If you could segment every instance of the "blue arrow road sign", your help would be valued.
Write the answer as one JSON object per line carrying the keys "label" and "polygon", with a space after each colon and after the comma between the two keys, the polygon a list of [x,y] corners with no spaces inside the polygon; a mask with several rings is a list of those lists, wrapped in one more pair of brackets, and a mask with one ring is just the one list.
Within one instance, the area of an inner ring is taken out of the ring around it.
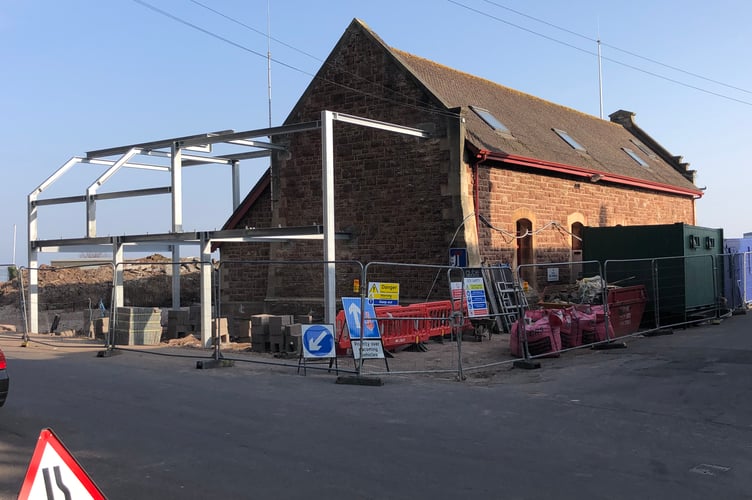
{"label": "blue arrow road sign", "polygon": [[342,302],[347,322],[349,335],[351,339],[360,339],[361,313],[363,318],[365,330],[363,337],[374,339],[380,338],[380,334],[373,304],[368,301],[365,301],[363,313],[361,310],[361,299],[358,297],[342,297]]}
{"label": "blue arrow road sign", "polygon": [[333,326],[329,325],[303,325],[302,330],[302,345],[305,358],[330,358],[335,357],[334,332]]}

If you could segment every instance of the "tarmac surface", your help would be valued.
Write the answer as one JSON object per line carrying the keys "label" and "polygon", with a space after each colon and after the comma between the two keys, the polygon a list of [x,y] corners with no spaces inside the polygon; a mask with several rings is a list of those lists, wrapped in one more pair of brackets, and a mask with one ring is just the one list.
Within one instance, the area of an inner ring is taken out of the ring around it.
{"label": "tarmac surface", "polygon": [[[379,375],[385,385],[376,387],[335,384],[336,375],[317,370],[300,377],[293,369],[238,362],[231,368],[196,371],[195,360],[129,351],[109,358],[96,358],[95,347],[74,347],[65,339],[19,347],[18,337],[0,335],[11,373],[11,395],[0,413],[0,499],[16,497],[41,428],[52,427],[109,498],[357,498],[662,499],[752,498],[752,313],[709,324],[674,330],[673,335],[627,339],[627,349],[577,351],[541,360],[541,370],[519,370],[507,363],[489,370],[470,371],[465,382],[438,375]],[[184,354],[187,349],[170,348],[159,352]]]}

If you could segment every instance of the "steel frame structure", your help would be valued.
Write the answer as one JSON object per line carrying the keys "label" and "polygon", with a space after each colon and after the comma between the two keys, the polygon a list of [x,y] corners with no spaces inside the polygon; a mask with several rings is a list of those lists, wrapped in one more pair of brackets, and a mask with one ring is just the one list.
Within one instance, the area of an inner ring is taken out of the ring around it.
{"label": "steel frame structure", "polygon": [[[347,239],[348,235],[334,233],[334,122],[338,121],[424,138],[429,136],[422,130],[329,111],[321,111],[321,120],[240,132],[228,130],[141,143],[87,152],[85,156],[73,156],[28,195],[29,333],[38,333],[39,318],[38,287],[38,271],[39,253],[111,250],[115,277],[112,309],[123,304],[123,256],[125,251],[157,252],[172,252],[172,308],[180,308],[180,246],[198,245],[200,253],[200,280],[202,345],[211,346],[211,248],[213,243],[232,241],[239,242],[261,242],[299,240],[324,240],[324,260],[328,262],[324,289],[325,319],[330,324],[336,317],[335,277],[335,239]],[[183,232],[183,217],[182,168],[214,163],[231,167],[233,211],[240,205],[240,161],[249,159],[269,157],[276,152],[288,152],[283,146],[259,138],[321,129],[322,145],[322,191],[324,220],[322,225],[299,227]],[[162,234],[135,234],[120,236],[97,236],[96,206],[99,200],[159,195],[171,195],[171,232]],[[85,206],[86,233],[83,238],[38,239],[38,207],[82,202]],[[91,164],[109,167],[95,181],[86,187],[83,195],[55,198],[39,199],[40,195],[78,164]],[[99,193],[99,189],[118,172],[127,168],[171,172],[170,186],[159,186],[142,189]],[[211,155],[214,144],[226,144],[248,149],[239,153]],[[168,165],[147,162],[150,157],[170,159]],[[136,161],[140,156],[148,159]]]}

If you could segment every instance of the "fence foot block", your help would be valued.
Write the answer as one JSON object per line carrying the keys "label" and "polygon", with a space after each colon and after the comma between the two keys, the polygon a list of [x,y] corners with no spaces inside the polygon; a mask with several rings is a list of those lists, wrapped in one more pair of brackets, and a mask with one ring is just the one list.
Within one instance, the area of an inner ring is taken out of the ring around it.
{"label": "fence foot block", "polygon": [[337,384],[353,385],[370,386],[383,386],[383,379],[376,377],[348,376],[338,376],[336,380]]}
{"label": "fence foot block", "polygon": [[514,367],[528,370],[537,369],[541,368],[541,363],[536,360],[532,360],[520,359],[514,361],[513,364]]}
{"label": "fence foot block", "polygon": [[592,350],[605,350],[620,349],[627,348],[627,344],[624,342],[620,342],[613,341],[605,343],[597,344],[593,345]]}
{"label": "fence foot block", "polygon": [[98,351],[97,353],[97,357],[105,358],[106,357],[112,357],[112,356],[121,354],[121,351],[120,351],[113,349],[106,349],[108,350]]}
{"label": "fence foot block", "polygon": [[225,368],[234,366],[234,361],[232,360],[223,359],[217,360],[212,359],[210,360],[200,360],[196,362],[196,368],[199,369]]}
{"label": "fence foot block", "polygon": [[642,336],[649,337],[667,335],[671,335],[675,332],[671,329],[661,329],[656,331],[646,332]]}

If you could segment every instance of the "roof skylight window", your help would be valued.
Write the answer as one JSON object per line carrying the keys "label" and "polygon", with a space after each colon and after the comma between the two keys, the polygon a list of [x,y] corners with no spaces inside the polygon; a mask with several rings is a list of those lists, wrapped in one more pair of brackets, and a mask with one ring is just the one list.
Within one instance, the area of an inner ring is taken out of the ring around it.
{"label": "roof skylight window", "polygon": [[641,142],[634,139],[630,139],[630,143],[631,142],[646,155],[651,158],[656,158],[656,154],[648,148],[642,143]]}
{"label": "roof skylight window", "polygon": [[511,133],[508,128],[490,112],[488,110],[478,107],[474,106],[470,106],[471,109],[488,125],[493,129],[498,132],[509,134]]}
{"label": "roof skylight window", "polygon": [[574,149],[576,150],[586,152],[585,148],[571,137],[566,131],[559,129],[553,128],[552,130],[562,139]]}
{"label": "roof skylight window", "polygon": [[648,164],[632,150],[628,148],[622,148],[622,150],[640,165],[643,167],[648,167]]}

